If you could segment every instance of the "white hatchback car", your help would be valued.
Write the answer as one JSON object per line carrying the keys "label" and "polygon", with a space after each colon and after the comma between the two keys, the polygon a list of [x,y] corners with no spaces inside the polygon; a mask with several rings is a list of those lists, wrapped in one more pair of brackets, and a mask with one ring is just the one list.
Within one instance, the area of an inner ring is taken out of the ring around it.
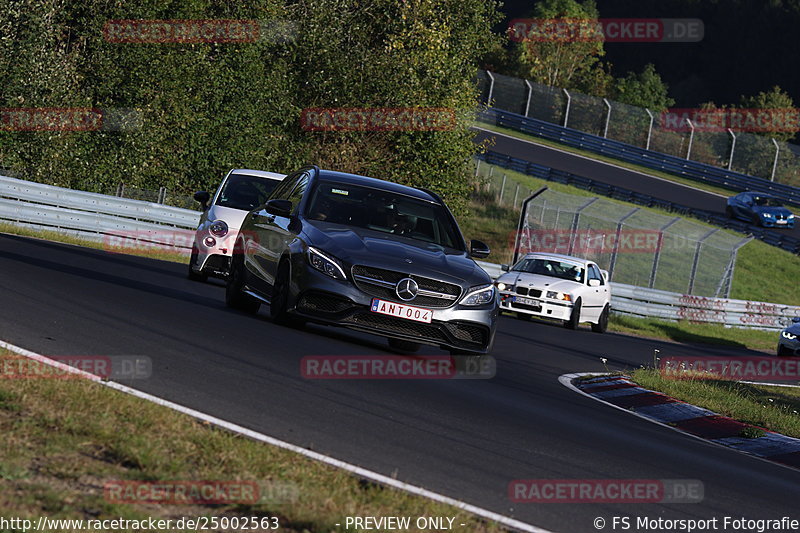
{"label": "white hatchback car", "polygon": [[593,331],[601,333],[606,332],[609,318],[611,294],[608,279],[608,272],[601,270],[594,262],[572,256],[544,253],[528,253],[512,267],[503,264],[504,273],[494,282],[500,294],[500,310],[516,312],[520,318],[539,317],[561,320],[568,329],[576,329],[580,323],[589,322]]}
{"label": "white hatchback car", "polygon": [[277,173],[246,169],[235,169],[228,172],[214,195],[213,200],[207,191],[196,192],[193,198],[202,205],[203,211],[195,236],[189,266],[188,278],[204,281],[208,276],[226,278],[229,269],[233,246],[244,218],[248,212],[264,204],[272,192],[286,175]]}

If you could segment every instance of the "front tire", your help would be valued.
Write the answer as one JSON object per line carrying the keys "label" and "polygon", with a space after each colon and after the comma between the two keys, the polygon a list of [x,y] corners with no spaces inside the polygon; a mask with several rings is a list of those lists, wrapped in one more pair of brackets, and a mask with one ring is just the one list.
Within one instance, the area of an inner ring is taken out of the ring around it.
{"label": "front tire", "polygon": [[782,357],[784,357],[792,355],[790,350],[789,350],[784,346],[779,344],[777,348],[777,356]]}
{"label": "front tire", "polygon": [[580,322],[580,315],[582,304],[580,297],[576,301],[573,307],[572,313],[569,320],[566,321],[564,325],[568,329],[573,330],[577,330]]}
{"label": "front tire", "polygon": [[591,327],[593,332],[598,333],[605,333],[608,328],[609,317],[610,311],[608,304],[606,304],[603,309],[598,320],[598,324],[592,324]]}
{"label": "front tire", "polygon": [[208,276],[206,274],[200,273],[195,272],[193,268],[197,261],[198,256],[198,252],[197,247],[193,245],[189,263],[188,270],[187,279],[194,281],[199,281],[203,282],[207,281]]}
{"label": "front tire", "polygon": [[272,290],[272,296],[270,300],[270,314],[274,323],[282,325],[297,327],[301,327],[305,322],[301,319],[294,317],[288,312],[288,305],[290,281],[290,269],[288,260],[285,259],[280,262]]}
{"label": "front tire", "polygon": [[[227,306],[247,313],[256,314],[260,306],[260,301],[248,295],[243,293],[244,283],[244,265],[240,255],[235,252],[231,262],[231,267],[226,286],[225,301]],[[237,254],[239,259],[237,261]]]}

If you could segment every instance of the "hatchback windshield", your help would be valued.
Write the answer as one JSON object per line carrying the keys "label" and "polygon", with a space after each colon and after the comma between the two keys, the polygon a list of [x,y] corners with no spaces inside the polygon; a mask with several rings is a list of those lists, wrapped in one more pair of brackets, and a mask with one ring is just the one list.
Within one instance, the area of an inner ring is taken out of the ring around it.
{"label": "hatchback windshield", "polygon": [[217,199],[216,204],[220,206],[243,210],[250,211],[259,206],[264,204],[271,193],[281,181],[244,174],[231,174],[226,181]]}
{"label": "hatchback windshield", "polygon": [[446,211],[441,205],[388,191],[349,184],[329,182],[320,182],[315,191],[306,212],[309,219],[367,229],[417,240],[463,251],[463,243],[459,231]]}
{"label": "hatchback windshield", "polygon": [[574,281],[583,283],[584,279],[584,268],[576,264],[552,259],[540,258],[527,258],[518,262],[511,270],[522,272],[549,276],[561,279]]}

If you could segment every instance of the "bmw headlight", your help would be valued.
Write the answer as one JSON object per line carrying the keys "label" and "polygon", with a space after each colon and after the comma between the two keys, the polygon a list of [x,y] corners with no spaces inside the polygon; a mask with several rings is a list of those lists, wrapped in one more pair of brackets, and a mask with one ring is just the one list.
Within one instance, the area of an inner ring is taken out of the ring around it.
{"label": "bmw headlight", "polygon": [[787,331],[782,331],[781,334],[782,337],[787,339],[790,340],[795,340],[797,337],[798,336]]}
{"label": "bmw headlight", "polygon": [[492,285],[485,285],[471,288],[466,295],[459,304],[467,306],[478,306],[490,303],[495,299],[495,287]]}
{"label": "bmw headlight", "polygon": [[549,291],[545,294],[547,298],[565,301],[571,301],[571,296],[568,294],[553,291]]}
{"label": "bmw headlight", "polygon": [[226,236],[229,230],[227,223],[222,220],[215,220],[209,227],[209,232],[216,237],[220,238]]}
{"label": "bmw headlight", "polygon": [[775,216],[771,213],[766,212],[761,215],[765,218],[772,218]]}
{"label": "bmw headlight", "polygon": [[513,289],[513,285],[510,285],[502,282],[498,282],[497,284],[496,282],[496,286],[499,291],[507,291],[505,290],[512,291]]}
{"label": "bmw headlight", "polygon": [[787,218],[791,220],[795,218],[795,215],[793,214],[789,214]]}
{"label": "bmw headlight", "polygon": [[339,260],[330,255],[328,255],[313,247],[308,247],[308,259],[311,266],[317,270],[333,278],[342,280],[346,279],[346,276]]}

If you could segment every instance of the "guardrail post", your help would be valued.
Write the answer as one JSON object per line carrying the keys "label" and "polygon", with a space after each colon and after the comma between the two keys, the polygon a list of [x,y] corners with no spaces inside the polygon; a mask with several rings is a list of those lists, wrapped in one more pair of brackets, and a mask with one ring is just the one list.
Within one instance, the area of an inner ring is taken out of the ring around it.
{"label": "guardrail post", "polygon": [[486,103],[487,106],[491,106],[494,85],[495,83],[495,79],[491,72],[487,70],[486,73],[487,75],[490,79],[490,85]]}
{"label": "guardrail post", "polygon": [[577,209],[574,213],[571,228],[570,244],[569,245],[568,255],[571,255],[573,252],[575,241],[576,233],[578,228],[581,212],[595,202],[600,198],[594,197],[584,204]]}
{"label": "guardrail post", "polygon": [[732,169],[732,164],[735,151],[737,137],[736,136],[730,128],[727,129],[732,138],[732,141],[729,159],[727,169],[730,170]]}
{"label": "guardrail post", "polygon": [[571,104],[571,96],[567,90],[568,89],[562,89],[567,98],[567,102],[564,119],[563,127],[567,127]]}
{"label": "guardrail post", "polygon": [[609,278],[612,278],[615,266],[617,261],[619,245],[621,233],[625,220],[637,213],[642,208],[635,208],[621,218],[619,220],[617,224],[616,233],[615,246],[612,253],[608,270],[609,274]]}
{"label": "guardrail post", "polygon": [[652,134],[654,123],[654,115],[648,108],[644,108],[650,118],[649,126],[648,131],[645,149],[649,150],[651,142]]}
{"label": "guardrail post", "polygon": [[687,294],[693,294],[699,260],[700,253],[705,240],[712,235],[720,230],[720,228],[717,228],[710,231],[703,236],[698,240],[694,255],[692,267],[690,276],[688,289]]}
{"label": "guardrail post", "polygon": [[499,204],[502,205],[503,201],[504,191],[506,184],[507,177],[505,173],[503,175],[501,188],[499,198]]}
{"label": "guardrail post", "polygon": [[770,179],[774,182],[777,166],[778,161],[780,152],[780,148],[777,142],[773,137],[772,139],[771,139],[776,149],[775,157],[774,160]]}
{"label": "guardrail post", "polygon": [[526,104],[524,116],[527,118],[528,116],[530,104],[531,101],[533,88],[529,81],[526,79],[524,81],[528,89],[527,101]]}
{"label": "guardrail post", "polygon": [[607,138],[610,120],[612,111],[612,107],[608,100],[605,98],[603,98],[603,102],[604,102],[608,109],[608,111],[605,124],[603,138]]}
{"label": "guardrail post", "polygon": [[686,121],[690,127],[691,129],[689,141],[686,158],[688,161],[690,158],[692,149],[695,130],[694,126],[691,121],[690,119],[686,119]]}
{"label": "guardrail post", "polygon": [[659,229],[659,236],[655,254],[654,255],[653,264],[648,285],[649,288],[654,288],[659,264],[660,260],[661,250],[663,246],[663,240],[664,232],[671,226],[681,220],[681,217],[676,217]]}

